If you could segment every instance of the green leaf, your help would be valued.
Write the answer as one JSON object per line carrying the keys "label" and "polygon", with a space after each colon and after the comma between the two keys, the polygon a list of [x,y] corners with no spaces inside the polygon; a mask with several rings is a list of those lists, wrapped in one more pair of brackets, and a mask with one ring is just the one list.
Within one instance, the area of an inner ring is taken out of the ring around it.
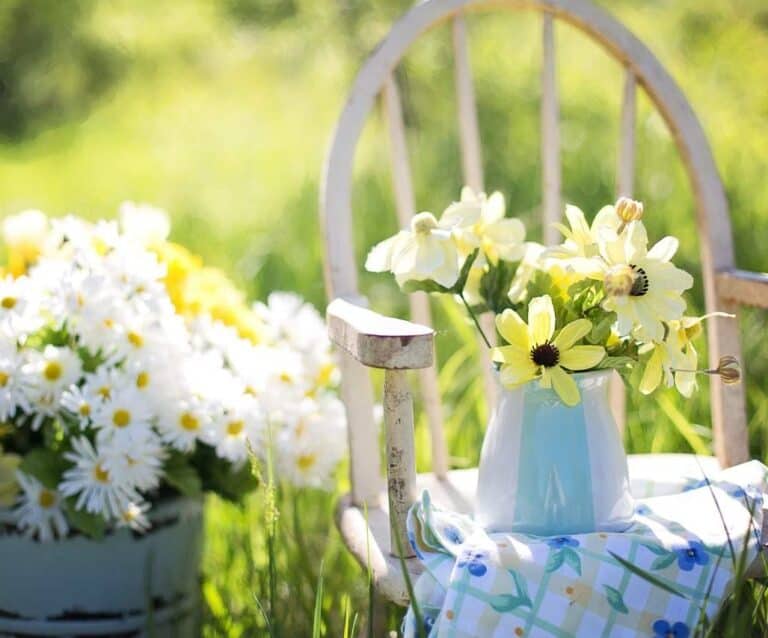
{"label": "green leaf", "polygon": [[59,454],[52,450],[44,448],[35,448],[25,455],[19,469],[25,473],[34,477],[47,488],[52,490],[56,489],[61,479],[61,477],[68,464]]}
{"label": "green leaf", "polygon": [[507,570],[515,584],[515,594],[503,594],[495,596],[490,599],[489,603],[493,609],[500,613],[511,611],[521,606],[532,607],[532,602],[528,594],[525,580],[514,570]]}
{"label": "green leaf", "polygon": [[467,281],[471,268],[475,261],[479,253],[479,249],[476,249],[468,255],[460,271],[458,279],[450,291],[456,294],[461,294],[463,291]]}
{"label": "green leaf", "polygon": [[564,554],[564,550],[560,549],[561,550],[552,550],[549,555],[545,566],[545,571],[549,573],[553,572],[559,569],[563,564],[565,559]]}
{"label": "green leaf", "polygon": [[590,317],[593,322],[593,327],[586,339],[590,344],[604,344],[608,338],[612,327],[616,320],[616,313],[599,310],[597,313],[590,313]]}
{"label": "green leaf", "polygon": [[79,509],[75,508],[75,499],[72,497],[64,500],[63,505],[67,520],[71,527],[79,531],[92,539],[99,540],[104,536],[106,529],[106,522],[102,516]]}
{"label": "green leaf", "polygon": [[629,611],[624,602],[622,594],[616,589],[608,585],[604,585],[606,599],[609,605],[615,610],[626,615]]}
{"label": "green leaf", "polygon": [[665,568],[669,566],[675,562],[677,558],[676,553],[670,553],[666,555],[661,555],[656,557],[651,565],[651,570],[660,570]]}
{"label": "green leaf", "polygon": [[627,570],[645,580],[651,584],[672,594],[687,600],[688,598],[685,594],[656,577],[652,574],[619,556],[613,552],[609,551],[608,553]]}
{"label": "green leaf", "polygon": [[580,558],[577,552],[567,546],[561,550],[563,554],[564,562],[569,566],[581,577],[582,570]]}
{"label": "green leaf", "polygon": [[177,489],[182,495],[192,497],[199,496],[202,492],[202,485],[200,477],[186,456],[178,452],[173,451],[164,464],[164,477],[168,484]]}
{"label": "green leaf", "polygon": [[607,356],[598,364],[597,369],[609,369],[611,368],[619,370],[632,365],[637,362],[633,358],[626,356]]}
{"label": "green leaf", "polygon": [[450,289],[440,285],[431,280],[410,280],[403,283],[400,287],[403,292],[409,294],[415,292],[421,291],[429,293],[451,293]]}
{"label": "green leaf", "polygon": [[512,307],[508,295],[516,270],[513,263],[500,260],[496,265],[489,264],[488,270],[482,277],[480,281],[480,294],[486,303],[487,309],[497,314],[508,308]]}

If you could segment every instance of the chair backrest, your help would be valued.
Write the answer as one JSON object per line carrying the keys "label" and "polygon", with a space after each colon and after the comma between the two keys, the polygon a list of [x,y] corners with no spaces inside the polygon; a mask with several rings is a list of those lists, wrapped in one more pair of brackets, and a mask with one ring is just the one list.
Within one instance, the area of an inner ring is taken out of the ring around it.
{"label": "chair backrest", "polygon": [[[459,134],[464,182],[477,190],[483,190],[483,173],[474,92],[466,41],[465,12],[480,8],[533,10],[542,13],[541,142],[544,241],[557,241],[550,223],[560,220],[562,210],[559,117],[556,81],[554,19],[563,20],[584,32],[624,66],[625,78],[622,101],[617,176],[617,195],[631,195],[633,190],[635,139],[636,86],[641,86],[670,129],[685,167],[695,196],[706,310],[737,311],[737,302],[724,291],[723,283],[734,267],[734,255],[727,201],[705,134],[681,90],[646,46],[608,13],[585,0],[427,0],[414,6],[394,26],[361,68],[339,120],[326,161],[321,192],[321,211],[326,247],[326,284],[329,300],[338,297],[365,303],[358,293],[357,268],[352,231],[351,194],[354,154],[365,122],[379,95],[383,97],[389,132],[396,206],[401,225],[405,225],[415,209],[401,107],[393,72],[411,45],[428,29],[448,19],[452,21]],[[342,392],[349,418],[353,497],[360,502],[374,496],[379,488],[379,454],[372,416],[373,399],[369,377],[347,356],[342,356]],[[725,466],[747,460],[745,400],[743,385],[724,385],[714,378],[711,384],[711,402],[716,455]],[[421,389],[429,414],[435,470],[441,475],[447,467],[434,372],[422,374]],[[714,365],[722,354],[740,355],[737,321],[717,318],[708,322],[709,356]],[[415,322],[429,322],[429,306],[424,295],[411,300],[412,317]],[[617,404],[622,405],[622,394],[616,394]]]}

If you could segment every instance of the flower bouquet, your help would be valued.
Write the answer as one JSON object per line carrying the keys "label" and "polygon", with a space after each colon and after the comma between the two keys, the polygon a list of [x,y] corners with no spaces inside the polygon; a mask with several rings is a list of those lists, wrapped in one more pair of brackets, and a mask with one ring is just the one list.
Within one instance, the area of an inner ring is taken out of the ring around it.
{"label": "flower bouquet", "polygon": [[491,340],[476,317],[481,313],[493,312],[501,344],[491,350],[503,392],[487,433],[481,457],[476,517],[490,528],[551,534],[626,528],[632,514],[624,451],[608,407],[607,386],[609,371],[616,370],[629,384],[648,395],[661,386],[674,386],[687,398],[694,392],[698,373],[718,373],[725,382],[739,381],[738,362],[726,356],[716,370],[699,370],[695,344],[704,318],[687,316],[683,293],[693,285],[693,277],[672,263],[679,241],[668,236],[649,247],[641,203],[624,197],[600,210],[590,224],[579,207],[565,206],[566,224],[556,224],[564,242],[551,247],[525,241],[524,223],[506,216],[503,196],[498,191],[489,196],[464,187],[459,201],[449,205],[439,219],[427,211],[415,215],[409,228],[375,246],[368,255],[366,269],[393,273],[403,292],[424,291],[454,295],[462,302],[490,349]]}
{"label": "flower bouquet", "polygon": [[[257,484],[249,459],[273,462],[275,473],[298,485],[325,486],[344,449],[345,423],[343,408],[334,391],[337,374],[320,315],[294,295],[273,294],[266,303],[248,307],[241,292],[218,270],[203,266],[201,260],[181,246],[168,241],[169,221],[163,211],[128,203],[121,207],[120,222],[89,223],[76,217],[50,220],[37,210],[4,220],[9,265],[0,282],[0,552],[5,541],[43,558],[40,541],[76,542],[98,554],[100,544],[82,545],[83,535],[115,544],[115,553],[129,552],[138,539],[153,537],[141,547],[175,542],[168,530],[190,518],[194,532],[179,531],[189,551],[199,551],[201,494],[209,491],[236,500]],[[137,584],[126,574],[117,575],[118,592],[125,592],[125,609],[145,608],[145,557],[135,551]],[[0,585],[0,608],[27,617],[61,614],[65,609],[41,610],[18,594],[18,582],[10,592]],[[193,563],[192,578],[181,585],[186,593],[195,581],[196,562],[179,547],[171,551],[183,564]],[[105,611],[89,600],[74,600],[69,592],[66,605],[95,613]],[[53,589],[65,591],[72,582],[64,577]],[[31,574],[42,559],[23,566]],[[158,566],[159,580],[174,591]],[[39,587],[41,581],[29,575],[29,585]],[[83,571],[97,567],[82,559]],[[104,572],[95,580],[106,589]]]}

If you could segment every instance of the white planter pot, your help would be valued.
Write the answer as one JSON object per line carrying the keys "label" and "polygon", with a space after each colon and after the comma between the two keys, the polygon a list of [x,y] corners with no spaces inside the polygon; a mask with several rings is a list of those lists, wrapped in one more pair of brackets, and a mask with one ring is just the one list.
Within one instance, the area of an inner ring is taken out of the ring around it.
{"label": "white planter pot", "polygon": [[624,531],[631,523],[635,505],[630,494],[626,456],[615,421],[611,415],[607,390],[611,371],[598,371],[573,375],[581,393],[581,403],[571,408],[563,404],[553,390],[541,388],[538,379],[513,390],[499,389],[499,402],[488,427],[481,452],[475,517],[482,525],[493,531],[511,531],[551,536],[598,531]]}
{"label": "white planter pot", "polygon": [[197,612],[199,593],[199,577],[203,532],[202,501],[180,498],[156,506],[150,513],[153,528],[142,536],[123,528],[110,533],[100,542],[79,535],[44,544],[25,538],[13,529],[9,510],[0,510],[0,636],[7,634],[26,636],[129,636],[149,634],[156,636],[197,636]]}

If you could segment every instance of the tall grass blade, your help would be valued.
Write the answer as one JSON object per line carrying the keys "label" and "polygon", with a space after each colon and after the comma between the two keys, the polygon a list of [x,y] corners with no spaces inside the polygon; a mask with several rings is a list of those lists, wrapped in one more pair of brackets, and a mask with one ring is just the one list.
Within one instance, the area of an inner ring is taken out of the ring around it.
{"label": "tall grass blade", "polygon": [[399,535],[394,535],[397,547],[398,557],[403,575],[406,584],[406,588],[417,628],[417,634],[418,638],[426,638],[425,628],[422,614],[414,594],[414,591],[410,575],[403,557],[404,549]]}
{"label": "tall grass blade", "polygon": [[650,583],[674,595],[687,600],[689,598],[683,593],[659,579],[652,574],[638,567],[632,563],[613,552],[609,551],[608,553],[627,570],[631,572]]}
{"label": "tall grass blade", "polygon": [[323,592],[324,582],[324,573],[323,575],[324,562],[321,561],[318,579],[315,601],[313,620],[312,638],[321,638],[322,613]]}

